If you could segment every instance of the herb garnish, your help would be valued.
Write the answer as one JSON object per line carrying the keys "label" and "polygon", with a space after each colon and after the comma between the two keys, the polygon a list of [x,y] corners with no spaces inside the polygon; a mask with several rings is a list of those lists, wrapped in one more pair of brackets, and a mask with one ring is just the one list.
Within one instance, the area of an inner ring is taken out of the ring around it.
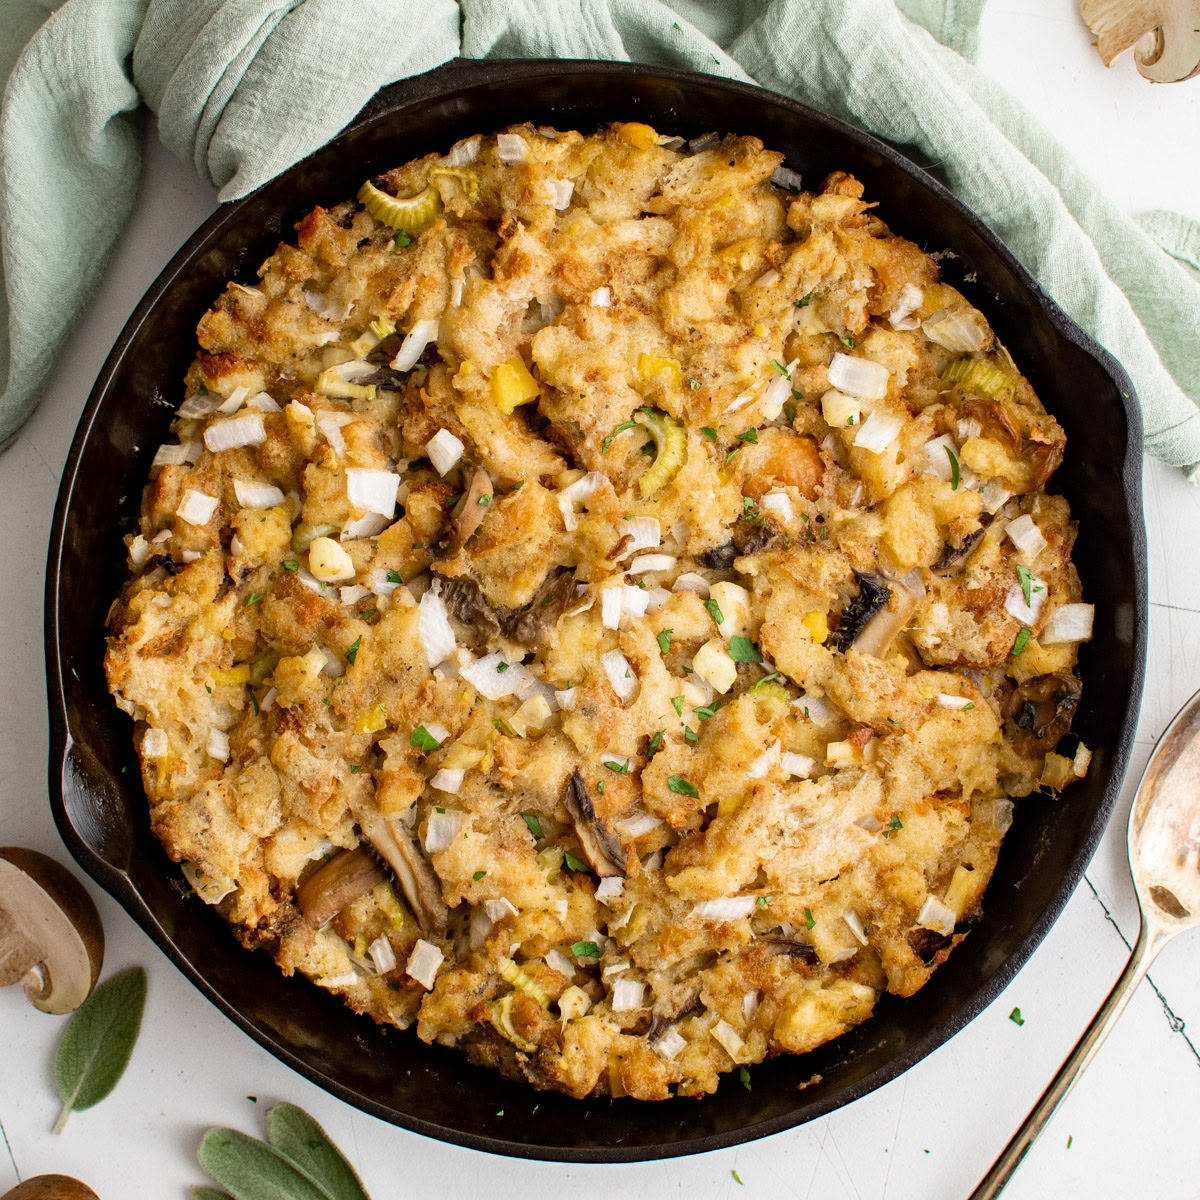
{"label": "herb garnish", "polygon": [[1018,657],[1022,653],[1032,634],[1031,630],[1027,628],[1022,628],[1017,635],[1010,653],[1012,657]]}
{"label": "herb garnish", "polygon": [[411,732],[409,740],[411,746],[427,753],[439,749],[442,743],[430,733],[423,724],[418,726]]}
{"label": "herb garnish", "polygon": [[665,655],[669,653],[673,634],[673,630],[668,628],[661,631],[656,635],[656,640],[661,653]]}
{"label": "herb garnish", "polygon": [[1032,573],[1029,568],[1021,564],[1016,564],[1016,571],[1021,587],[1025,606],[1029,607],[1031,603],[1031,585],[1033,577]]}
{"label": "herb garnish", "polygon": [[474,872],[472,877],[474,881],[479,881],[487,875],[487,870],[479,870]]}
{"label": "herb garnish", "polygon": [[581,940],[572,944],[570,948],[573,955],[577,958],[600,958],[600,953],[599,948],[594,941],[586,940]]}
{"label": "herb garnish", "polygon": [[360,635],[348,649],[344,654],[345,659],[352,665],[355,663],[357,655],[361,645],[362,635]]}
{"label": "herb garnish", "polygon": [[671,697],[670,701],[678,716],[682,717],[684,702],[684,697],[681,695]]}
{"label": "herb garnish", "polygon": [[703,601],[703,606],[715,622],[719,625],[725,620],[724,615],[716,599],[711,597]]}
{"label": "herb garnish", "polygon": [[403,582],[402,578],[399,573],[394,570],[389,570],[386,575],[387,581],[392,583],[399,584]]}
{"label": "herb garnish", "polygon": [[651,759],[661,747],[664,739],[664,735],[663,731],[659,730],[653,736],[648,744],[647,751],[647,757]]}
{"label": "herb garnish", "polygon": [[539,840],[543,838],[544,834],[538,816],[533,813],[526,813],[521,813],[522,818],[534,839]]}
{"label": "herb garnish", "polygon": [[795,307],[800,308],[808,306],[812,298],[812,294],[810,293],[793,302]]}
{"label": "herb garnish", "polygon": [[265,593],[251,592],[244,603],[247,607],[256,605],[265,597]]}
{"label": "herb garnish", "polygon": [[954,452],[948,444],[944,447],[948,457],[951,469],[951,476],[952,490],[956,490],[959,486],[961,478],[960,464]]}
{"label": "herb garnish", "polygon": [[398,248],[404,248],[410,245],[414,239],[404,230],[399,230],[394,239],[394,245]]}
{"label": "herb garnish", "polygon": [[602,454],[606,454],[610,448],[612,443],[616,436],[623,432],[636,427],[637,423],[631,420],[628,420],[616,426],[612,433],[603,439],[602,446]]}
{"label": "herb garnish", "polygon": [[699,791],[697,786],[678,775],[673,775],[668,777],[668,787],[671,792],[692,797],[699,797]]}
{"label": "herb garnish", "polygon": [[810,908],[805,908],[804,912],[805,924],[806,928],[810,930],[815,927],[816,920]]}
{"label": "herb garnish", "polygon": [[750,428],[736,435],[736,439],[751,444],[758,444],[758,433],[756,428]]}
{"label": "herb garnish", "polygon": [[1018,1026],[1022,1026],[1025,1022],[1019,1007],[1015,1007],[1009,1015],[1009,1019]]}
{"label": "herb garnish", "polygon": [[787,368],[775,359],[771,359],[770,362],[771,367],[781,376],[785,378],[790,378],[790,374]]}
{"label": "herb garnish", "polygon": [[299,566],[298,560],[291,559],[287,560],[283,560],[281,564],[285,570],[292,571],[298,570]]}
{"label": "herb garnish", "polygon": [[735,662],[763,663],[763,657],[749,638],[739,635],[734,635],[730,639],[727,651],[730,658]]}
{"label": "herb garnish", "polygon": [[589,869],[587,865],[582,862],[569,852],[564,852],[564,862],[566,866],[571,872],[588,873]]}
{"label": "herb garnish", "polygon": [[715,428],[709,427],[701,427],[701,433],[711,442],[715,444],[718,436]]}

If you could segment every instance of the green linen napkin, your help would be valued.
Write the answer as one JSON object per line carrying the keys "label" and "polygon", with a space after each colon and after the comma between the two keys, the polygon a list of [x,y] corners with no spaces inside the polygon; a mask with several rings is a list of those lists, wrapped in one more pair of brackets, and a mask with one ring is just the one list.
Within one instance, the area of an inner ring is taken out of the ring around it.
{"label": "green linen napkin", "polygon": [[951,188],[996,231],[1063,307],[1123,362],[1140,392],[1149,452],[1197,476],[1200,460],[1200,225],[1170,213],[1153,213],[1139,226],[1105,197],[1025,108],[972,66],[984,0],[812,0],[346,0],[65,0],[3,0],[10,49],[0,50],[0,70],[9,70],[0,115],[0,445],[10,440],[40,398],[62,341],[101,277],[115,239],[129,215],[140,169],[139,106],[154,110],[162,140],[218,187],[222,201],[243,196],[335,135],[380,87],[456,57],[545,57],[631,60],[703,71],[761,84],[867,128],[936,162]]}

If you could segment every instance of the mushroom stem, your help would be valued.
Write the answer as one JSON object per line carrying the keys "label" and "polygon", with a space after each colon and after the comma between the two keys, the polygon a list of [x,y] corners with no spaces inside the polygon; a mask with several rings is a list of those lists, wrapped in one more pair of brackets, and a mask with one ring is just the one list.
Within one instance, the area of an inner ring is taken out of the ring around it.
{"label": "mushroom stem", "polygon": [[351,903],[366,894],[387,877],[372,856],[363,846],[352,850],[345,850],[335,856],[303,882],[296,894],[297,903],[308,925],[317,930]]}
{"label": "mushroom stem", "polygon": [[564,803],[585,855],[601,878],[625,875],[627,860],[621,841],[609,830],[606,821],[598,817],[582,776],[576,771],[568,782]]}

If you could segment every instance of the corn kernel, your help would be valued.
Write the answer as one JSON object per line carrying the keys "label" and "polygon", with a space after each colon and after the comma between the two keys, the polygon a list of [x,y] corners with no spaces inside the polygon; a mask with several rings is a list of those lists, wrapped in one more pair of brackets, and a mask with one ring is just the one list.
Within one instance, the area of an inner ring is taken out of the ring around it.
{"label": "corn kernel", "polygon": [[355,733],[362,734],[376,733],[385,728],[387,723],[386,710],[383,705],[377,703],[359,718],[354,727]]}
{"label": "corn kernel", "polygon": [[639,149],[646,150],[657,144],[659,134],[650,126],[644,123],[629,122],[619,125],[618,132],[619,136],[628,143]]}
{"label": "corn kernel", "polygon": [[215,669],[211,675],[214,683],[221,685],[244,686],[250,680],[250,667],[248,663],[243,663],[229,669]]}
{"label": "corn kernel", "polygon": [[739,795],[734,794],[724,796],[719,800],[717,810],[719,815],[727,815],[735,811],[741,804],[743,798]]}
{"label": "corn kernel", "polygon": [[753,332],[755,336],[760,337],[764,336],[766,332],[766,328],[762,322],[757,322],[753,327]]}
{"label": "corn kernel", "polygon": [[801,623],[807,630],[815,643],[822,644],[826,641],[829,635],[827,616],[824,612],[812,611],[804,615],[801,619]]}
{"label": "corn kernel", "polygon": [[644,353],[639,354],[637,368],[640,375],[647,380],[657,375],[665,372],[669,374],[671,382],[677,387],[682,386],[682,367],[678,360],[674,358]]}
{"label": "corn kernel", "polygon": [[464,377],[470,374],[473,369],[473,363],[469,360],[465,360],[461,363],[457,373],[457,377]]}
{"label": "corn kernel", "polygon": [[539,394],[538,385],[518,355],[508,362],[495,367],[492,378],[493,397],[498,408],[505,414],[511,414],[515,408],[536,399]]}

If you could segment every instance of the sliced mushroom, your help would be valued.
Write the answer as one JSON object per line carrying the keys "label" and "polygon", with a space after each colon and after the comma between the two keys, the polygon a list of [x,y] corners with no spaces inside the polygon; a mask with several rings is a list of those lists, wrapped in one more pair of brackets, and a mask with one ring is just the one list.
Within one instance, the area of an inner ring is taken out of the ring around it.
{"label": "sliced mushroom", "polygon": [[381,366],[372,374],[364,377],[360,382],[366,385],[373,385],[382,389],[400,391],[406,389],[409,373],[397,371],[389,366]]}
{"label": "sliced mushroom", "polygon": [[1186,80],[1200,72],[1200,22],[1196,18],[1194,0],[1082,0],[1081,16],[1097,37],[1096,48],[1106,66],[1127,49],[1133,46],[1135,63],[1140,74],[1151,81],[1165,83]]}
{"label": "sliced mushroom", "polygon": [[726,543],[715,546],[703,552],[699,557],[700,563],[707,568],[717,570],[728,570],[732,569],[734,561],[741,555],[734,541],[730,540]]}
{"label": "sliced mushroom", "polygon": [[1050,752],[1069,731],[1081,692],[1081,684],[1072,674],[1056,673],[1031,678],[1017,687],[1007,701],[1005,714],[1019,732],[1014,738],[1014,746],[1023,754],[1032,755]]}
{"label": "sliced mushroom", "polygon": [[766,947],[776,954],[803,960],[806,965],[816,965],[819,960],[815,947],[810,943],[802,940],[779,936],[757,938],[757,943]]}
{"label": "sliced mushroom", "polygon": [[[905,628],[925,594],[925,587],[919,570],[915,568],[902,577],[857,574],[860,584],[859,597],[843,612],[835,646],[844,651],[851,647],[860,653],[882,659],[898,634]],[[851,615],[847,632],[847,614]]]}
{"label": "sliced mushroom", "polygon": [[969,535],[957,546],[946,543],[941,558],[931,566],[933,571],[944,575],[957,574],[964,569],[967,561],[979,546],[992,520],[992,515],[984,513],[980,518],[980,528]]}
{"label": "sliced mushroom", "polygon": [[98,1196],[90,1187],[71,1177],[55,1174],[37,1176],[23,1181],[6,1193],[0,1200],[99,1200]]}
{"label": "sliced mushroom", "polygon": [[522,610],[508,610],[500,613],[500,626],[506,636],[526,646],[534,645],[542,633],[555,626],[574,596],[575,575],[573,570],[563,570],[548,577],[528,607]]}
{"label": "sliced mushroom", "polygon": [[482,466],[470,465],[470,482],[452,511],[450,526],[434,545],[434,552],[440,556],[449,557],[461,550],[483,521],[490,503],[493,490],[491,478]]}
{"label": "sliced mushroom", "polygon": [[448,915],[437,876],[414,842],[408,830],[396,820],[377,813],[359,812],[359,821],[365,835],[380,856],[393,872],[422,930],[440,935],[445,932]]}
{"label": "sliced mushroom", "polygon": [[610,830],[604,820],[598,817],[582,776],[576,770],[569,781],[563,800],[584,853],[594,870],[601,878],[625,875],[627,859],[621,842]]}
{"label": "sliced mushroom", "polygon": [[31,1003],[41,1011],[58,1015],[76,1010],[90,994],[99,976],[104,952],[104,932],[94,904],[76,878],[51,858],[31,850],[15,847],[0,848],[0,988],[21,982]]}
{"label": "sliced mushroom", "polygon": [[762,552],[774,539],[776,535],[776,528],[770,524],[756,525],[741,547],[740,556],[750,556]]}
{"label": "sliced mushroom", "polygon": [[353,850],[343,850],[305,880],[296,893],[297,903],[308,925],[315,929],[321,927],[349,905],[386,879],[385,874],[372,854],[366,848],[360,847]]}
{"label": "sliced mushroom", "polygon": [[491,607],[478,584],[470,576],[448,577],[439,577],[442,582],[441,594],[450,616],[461,628],[455,631],[460,634],[459,640],[472,649],[481,649],[497,637],[501,631],[501,621]]}

